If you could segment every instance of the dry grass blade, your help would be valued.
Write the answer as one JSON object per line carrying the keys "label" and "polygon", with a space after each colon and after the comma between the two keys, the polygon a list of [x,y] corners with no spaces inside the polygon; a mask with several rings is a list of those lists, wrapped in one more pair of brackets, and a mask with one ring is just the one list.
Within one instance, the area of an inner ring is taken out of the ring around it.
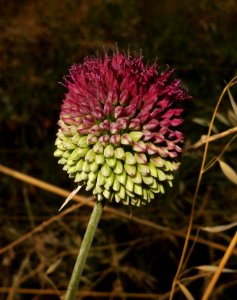
{"label": "dry grass blade", "polygon": [[231,104],[234,112],[237,117],[237,106],[233,97],[229,89],[228,88],[228,93]]}
{"label": "dry grass blade", "polygon": [[180,289],[184,295],[187,300],[195,300],[191,293],[189,291],[181,282],[177,281],[177,283],[180,288]]}
{"label": "dry grass blade", "polygon": [[233,223],[225,225],[220,225],[212,227],[201,227],[202,230],[212,233],[217,233],[225,231],[230,229],[236,226],[237,226],[237,222],[233,222]]}
{"label": "dry grass blade", "polygon": [[223,269],[232,253],[234,248],[235,248],[237,241],[237,230],[232,240],[229,245],[229,246],[224,255],[212,278],[207,287],[202,298],[202,300],[208,300],[219,277],[223,270]]}
{"label": "dry grass blade", "polygon": [[[198,266],[194,268],[200,271],[213,273],[216,272],[217,268],[218,268],[217,266],[209,265],[201,265],[203,266]],[[222,273],[237,273],[237,270],[235,270],[227,268],[223,268],[222,271]]]}
{"label": "dry grass blade", "polygon": [[228,164],[221,160],[219,160],[219,164],[222,171],[227,178],[233,183],[237,185],[237,175],[236,173]]}

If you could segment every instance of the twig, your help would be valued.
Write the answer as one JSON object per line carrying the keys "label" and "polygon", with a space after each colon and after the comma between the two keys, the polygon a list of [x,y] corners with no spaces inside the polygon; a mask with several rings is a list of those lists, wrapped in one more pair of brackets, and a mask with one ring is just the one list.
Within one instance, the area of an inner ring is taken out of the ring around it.
{"label": "twig", "polygon": [[237,231],[236,231],[234,236],[229,245],[220,263],[206,289],[202,298],[202,300],[208,300],[215,285],[220,276],[222,271],[226,264],[233,251],[233,250],[237,243]]}
{"label": "twig", "polygon": [[185,150],[185,152],[187,152],[193,149],[196,149],[201,146],[207,143],[215,141],[231,134],[235,132],[237,132],[237,126],[236,126],[220,133],[212,135],[213,136],[205,136],[205,135],[201,137],[201,139],[194,144],[189,147],[188,146]]}

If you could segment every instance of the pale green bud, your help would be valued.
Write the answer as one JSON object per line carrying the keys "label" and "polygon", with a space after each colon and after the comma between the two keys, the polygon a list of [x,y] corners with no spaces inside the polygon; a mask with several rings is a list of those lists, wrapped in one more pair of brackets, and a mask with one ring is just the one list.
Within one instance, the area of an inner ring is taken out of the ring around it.
{"label": "pale green bud", "polygon": [[93,147],[94,152],[97,154],[102,154],[104,150],[104,148],[102,144],[98,141]]}
{"label": "pale green bud", "polygon": [[142,179],[145,184],[149,186],[153,184],[154,180],[154,178],[150,176],[143,176]]}
{"label": "pale green bud", "polygon": [[138,167],[138,169],[141,174],[141,175],[145,176],[149,174],[150,172],[150,170],[149,165],[145,164],[139,164]]}
{"label": "pale green bud", "polygon": [[102,154],[97,154],[95,158],[96,165],[97,164],[104,164],[105,160],[104,155]]}
{"label": "pale green bud", "polygon": [[161,170],[157,168],[157,174],[160,181],[162,181],[166,180],[166,176],[164,172]]}
{"label": "pale green bud", "polygon": [[151,161],[149,164],[150,171],[150,175],[156,178],[157,176],[157,170],[155,166]]}
{"label": "pale green bud", "polygon": [[138,184],[135,184],[134,187],[134,192],[138,195],[142,195],[142,186]]}
{"label": "pale green bud", "polygon": [[107,163],[106,163],[102,166],[101,170],[101,174],[105,177],[109,177],[111,175],[112,171],[110,167],[109,167]]}
{"label": "pale green bud", "polygon": [[129,135],[132,139],[133,142],[135,142],[139,141],[144,134],[143,132],[137,131],[133,131],[129,133]]}
{"label": "pale green bud", "polygon": [[122,162],[119,160],[117,160],[115,168],[113,170],[115,174],[122,174],[122,173],[124,169]]}
{"label": "pale green bud", "polygon": [[63,151],[58,148],[57,148],[55,152],[54,153],[55,158],[56,157],[60,157],[63,156],[64,152],[65,151]]}
{"label": "pale green bud", "polygon": [[82,167],[84,162],[84,159],[80,159],[77,163],[76,165],[76,169],[78,172],[82,171]]}
{"label": "pale green bud", "polygon": [[86,161],[85,160],[82,167],[82,171],[85,172],[89,172],[90,170],[90,164]]}
{"label": "pale green bud", "polygon": [[116,192],[120,190],[120,186],[121,186],[119,181],[117,180],[117,176],[115,176],[113,184],[113,190],[116,191]]}
{"label": "pale green bud", "polygon": [[114,156],[114,149],[112,145],[110,143],[104,150],[104,156],[108,158],[110,158]]}
{"label": "pale green bud", "polygon": [[112,157],[113,158],[106,158],[106,163],[112,168],[115,166],[117,161],[116,158]]}
{"label": "pale green bud", "polygon": [[125,184],[125,186],[128,191],[133,192],[134,183],[131,177],[129,176],[127,176],[126,186]]}
{"label": "pale green bud", "polygon": [[106,181],[104,176],[102,174],[100,170],[98,173],[97,182],[96,180],[96,185],[100,186],[105,184]]}
{"label": "pale green bud", "polygon": [[142,182],[142,178],[141,174],[137,169],[135,177],[133,177],[133,182],[137,184],[141,184]]}
{"label": "pale green bud", "polygon": [[114,156],[115,158],[123,160],[125,157],[125,153],[123,148],[121,147],[117,148],[116,148],[114,152]]}
{"label": "pale green bud", "polygon": [[130,152],[126,152],[125,155],[125,164],[129,165],[133,165],[136,164],[136,161],[134,157]]}
{"label": "pale green bud", "polygon": [[80,138],[78,142],[78,146],[81,148],[87,148],[88,146],[87,140],[87,136],[84,136],[80,137]]}
{"label": "pale green bud", "polygon": [[124,164],[124,168],[127,174],[133,177],[136,175],[136,166],[132,165]]}
{"label": "pale green bud", "polygon": [[126,177],[127,177],[125,170],[123,170],[123,173],[118,175],[116,175],[116,177],[120,184],[121,183],[123,185],[125,185],[126,181]]}
{"label": "pale green bud", "polygon": [[90,149],[86,155],[85,158],[85,160],[89,162],[93,162],[95,159],[96,154],[95,153],[93,150],[94,149]]}

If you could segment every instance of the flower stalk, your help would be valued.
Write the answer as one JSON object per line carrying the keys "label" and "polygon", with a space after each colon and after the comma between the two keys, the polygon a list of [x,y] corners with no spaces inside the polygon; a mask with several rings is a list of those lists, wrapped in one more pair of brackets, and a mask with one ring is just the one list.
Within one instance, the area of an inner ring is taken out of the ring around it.
{"label": "flower stalk", "polygon": [[77,258],[73,271],[69,284],[64,300],[71,300],[75,299],[76,294],[80,280],[90,248],[101,216],[103,210],[104,202],[105,201],[96,201],[85,233],[79,252]]}

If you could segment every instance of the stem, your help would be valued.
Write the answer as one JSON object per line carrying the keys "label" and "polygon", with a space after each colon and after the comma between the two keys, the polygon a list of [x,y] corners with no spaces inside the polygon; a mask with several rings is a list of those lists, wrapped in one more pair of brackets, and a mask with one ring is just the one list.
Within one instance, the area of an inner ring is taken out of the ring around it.
{"label": "stem", "polygon": [[78,287],[80,280],[84,267],[88,254],[91,244],[95,234],[95,232],[103,210],[104,202],[102,201],[96,201],[88,224],[77,258],[73,271],[69,284],[64,300],[71,300],[75,299],[75,297]]}

